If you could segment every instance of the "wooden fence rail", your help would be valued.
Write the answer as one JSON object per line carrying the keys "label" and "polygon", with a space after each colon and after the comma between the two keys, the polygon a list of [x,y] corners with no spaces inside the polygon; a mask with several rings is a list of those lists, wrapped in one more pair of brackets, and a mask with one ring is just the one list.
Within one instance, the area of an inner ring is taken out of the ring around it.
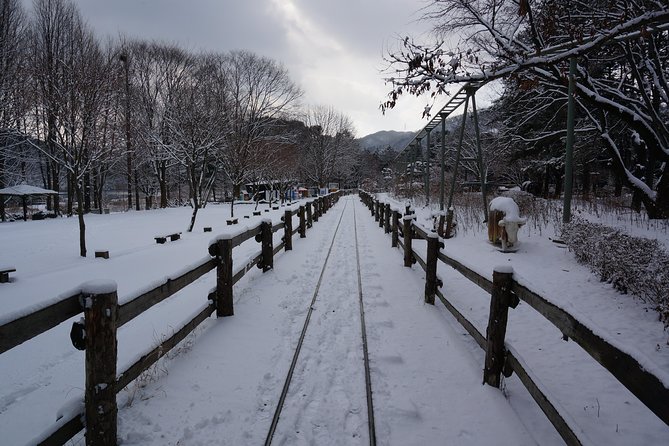
{"label": "wooden fence rail", "polygon": [[[513,272],[505,271],[494,272],[492,281],[438,250],[436,259],[452,267],[465,277],[492,295],[489,322],[485,337],[447,300],[439,289],[434,290],[433,273],[435,266],[434,241],[430,250],[430,240],[435,236],[414,222],[415,217],[408,206],[401,223],[399,210],[394,210],[392,234],[392,247],[398,246],[404,251],[404,265],[409,267],[416,262],[426,271],[426,301],[428,301],[428,290],[434,293],[486,353],[486,364],[484,370],[484,382],[499,387],[500,375],[510,376],[514,372],[567,444],[578,445],[588,442],[577,435],[579,431],[574,422],[549,397],[512,347],[505,342],[506,320],[506,310],[513,308],[521,299],[559,329],[564,336],[572,339],[629,390],[661,420],[669,426],[669,388],[657,377],[647,370],[632,356],[616,347],[564,310],[523,286],[513,279]],[[360,198],[376,218],[384,204],[365,191],[359,191]],[[425,261],[412,246],[411,239],[428,239],[428,253]],[[400,231],[404,237],[403,242],[399,238]]]}
{"label": "wooden fence rail", "polygon": [[[68,413],[33,442],[40,445],[62,445],[86,427],[86,446],[105,446],[116,445],[116,394],[147,370],[215,312],[221,317],[234,315],[232,286],[255,266],[267,271],[273,267],[273,256],[283,249],[292,250],[292,236],[299,231],[302,238],[306,236],[306,229],[338,201],[342,192],[336,192],[315,199],[294,209],[284,211],[282,222],[274,225],[267,218],[239,233],[220,234],[209,246],[209,257],[198,262],[189,270],[119,306],[115,283],[87,283],[64,298],[43,308],[0,325],[0,354],[84,312],[84,325],[75,331],[78,321],[73,328],[73,344],[77,345],[75,333],[86,333],[84,339],[86,355],[86,375],[84,408],[81,412]],[[168,338],[142,356],[119,375],[116,370],[116,333],[119,328],[147,310],[183,289],[216,268],[216,288],[196,315]],[[232,249],[253,237],[261,244],[261,252],[252,256],[238,271],[233,272]],[[273,234],[284,229],[283,241],[273,248]],[[293,230],[293,217],[299,214],[300,226]]]}

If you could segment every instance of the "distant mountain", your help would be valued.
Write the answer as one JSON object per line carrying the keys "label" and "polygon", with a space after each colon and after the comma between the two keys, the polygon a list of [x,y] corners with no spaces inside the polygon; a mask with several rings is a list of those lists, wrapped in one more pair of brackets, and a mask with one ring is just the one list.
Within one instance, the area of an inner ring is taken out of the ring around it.
{"label": "distant mountain", "polygon": [[391,131],[381,131],[367,135],[358,139],[359,142],[362,148],[375,152],[384,150],[388,147],[394,150],[398,151],[404,148],[411,140],[415,134],[415,132],[403,132],[389,130]]}

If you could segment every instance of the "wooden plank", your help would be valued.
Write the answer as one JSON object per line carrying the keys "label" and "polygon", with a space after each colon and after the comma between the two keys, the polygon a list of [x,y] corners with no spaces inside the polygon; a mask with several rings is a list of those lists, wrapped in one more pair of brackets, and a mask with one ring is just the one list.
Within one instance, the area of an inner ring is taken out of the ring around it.
{"label": "wooden plank", "polygon": [[436,295],[448,310],[465,329],[474,339],[481,348],[485,350],[486,342],[485,338],[468,319],[464,316],[446,299],[441,290],[437,289]]}
{"label": "wooden plank", "polygon": [[284,222],[280,222],[275,225],[272,226],[272,233],[275,233],[280,230],[284,228],[285,226]]}
{"label": "wooden plank", "polygon": [[0,326],[0,353],[3,353],[79,314],[83,312],[80,302],[80,293],[77,293],[27,315],[18,318]]}
{"label": "wooden plank", "polygon": [[648,371],[632,356],[616,348],[603,338],[581,323],[568,313],[530,290],[514,281],[512,285],[512,289],[518,297],[529,305],[542,315],[555,326],[565,335],[572,339],[605,368],[622,384],[629,390],[659,418],[669,426],[669,389],[658,378]]}
{"label": "wooden plank", "polygon": [[249,230],[232,238],[232,244],[233,248],[240,245],[244,242],[252,238],[261,233],[261,229],[260,226]]}
{"label": "wooden plank", "polygon": [[233,277],[233,284],[238,282],[245,274],[255,266],[259,264],[262,259],[262,254],[260,253],[249,262],[245,265],[245,267],[237,272]]}
{"label": "wooden plank", "polygon": [[524,367],[513,349],[507,345],[505,367],[510,367],[516,374],[537,404],[541,409],[567,445],[581,445],[583,444],[576,434],[576,429],[572,428],[559,412],[554,405],[536,383],[532,376],[530,371]]}
{"label": "wooden plank", "polygon": [[438,252],[438,257],[441,261],[455,269],[468,279],[480,287],[487,292],[490,293],[492,292],[492,281],[482,276],[465,266],[459,262],[449,257],[442,252]]}
{"label": "wooden plank", "polygon": [[422,258],[420,256],[416,249],[412,247],[412,250],[413,256],[416,261],[422,268],[426,273],[427,271],[427,265],[426,261]]}
{"label": "wooden plank", "polygon": [[36,444],[38,446],[62,446],[69,440],[80,432],[85,428],[83,420],[84,414],[83,409],[81,412],[71,415],[69,419],[58,420],[52,427],[53,431],[44,438],[40,439]]}
{"label": "wooden plank", "polygon": [[191,270],[174,279],[169,279],[164,283],[128,302],[119,307],[118,318],[118,328],[131,320],[154,305],[166,299],[201,277],[215,268],[217,262],[216,257],[205,261]]}
{"label": "wooden plank", "polygon": [[214,305],[210,303],[190,321],[168,339],[144,355],[126,370],[119,375],[116,381],[116,391],[119,392],[150,367],[180,342],[200,324],[210,316],[215,310]]}
{"label": "wooden plank", "polygon": [[428,237],[426,230],[419,225],[414,222],[413,226],[414,230],[414,239],[427,239]]}
{"label": "wooden plank", "polygon": [[277,245],[277,246],[273,248],[273,255],[275,255],[281,251],[285,246],[285,242],[281,242],[281,243]]}

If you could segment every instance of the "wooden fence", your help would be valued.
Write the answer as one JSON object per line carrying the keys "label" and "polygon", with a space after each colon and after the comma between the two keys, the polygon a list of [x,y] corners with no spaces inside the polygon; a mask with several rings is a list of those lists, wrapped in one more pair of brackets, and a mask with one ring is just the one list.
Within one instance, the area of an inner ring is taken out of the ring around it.
{"label": "wooden fence", "polygon": [[[283,249],[292,250],[292,236],[298,233],[302,239],[306,237],[307,229],[338,201],[342,193],[336,192],[317,198],[294,209],[285,211],[281,223],[273,225],[270,219],[260,220],[243,232],[219,235],[209,246],[210,259],[205,259],[188,271],[119,306],[115,282],[84,284],[72,295],[39,310],[0,325],[0,355],[30,339],[84,312],[83,326],[78,322],[73,323],[72,342],[78,348],[86,350],[85,365],[85,398],[83,410],[64,416],[38,439],[39,445],[62,445],[86,427],[86,445],[91,446],[117,445],[117,415],[116,394],[159,360],[215,311],[218,318],[233,315],[233,285],[256,265],[264,271],[273,268],[273,256]],[[117,329],[158,303],[163,301],[216,268],[216,287],[198,313],[177,332],[141,357],[126,370],[117,375]],[[235,272],[233,268],[232,249],[253,237],[262,245],[261,253]],[[284,229],[282,241],[277,247],[273,247],[273,233]],[[294,215],[299,215],[298,227],[293,229]]]}
{"label": "wooden fence", "polygon": [[[500,387],[501,373],[508,377],[515,372],[530,394],[567,444],[577,446],[588,442],[579,435],[580,430],[562,414],[514,349],[505,342],[508,309],[516,307],[521,299],[561,331],[566,339],[570,338],[607,370],[623,385],[629,390],[661,420],[669,426],[669,388],[657,377],[647,370],[631,355],[618,349],[592,329],[584,325],[569,313],[515,281],[511,268],[500,268],[493,272],[493,281],[482,276],[441,251],[444,245],[435,232],[429,231],[416,224],[414,212],[407,206],[404,214],[366,192],[358,191],[361,199],[386,233],[392,233],[391,245],[403,249],[405,266],[410,267],[417,262],[426,272],[425,303],[434,304],[436,295],[440,300],[486,353],[483,379],[485,383],[496,387]],[[443,285],[436,274],[438,260],[450,266],[491,295],[489,321],[485,337],[446,299],[439,289]],[[427,251],[424,260],[412,246],[413,239],[426,239]]]}

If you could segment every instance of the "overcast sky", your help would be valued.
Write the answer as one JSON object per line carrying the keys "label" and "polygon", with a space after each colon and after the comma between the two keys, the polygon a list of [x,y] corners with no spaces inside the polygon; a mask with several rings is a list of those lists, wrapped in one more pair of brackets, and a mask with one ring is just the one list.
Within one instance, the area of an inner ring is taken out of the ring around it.
{"label": "overcast sky", "polygon": [[[395,109],[382,116],[379,107],[389,89],[383,82],[384,52],[396,46],[399,36],[411,35],[427,37],[429,24],[420,21],[420,10],[426,0],[75,0],[83,16],[99,37],[116,36],[120,33],[128,36],[173,42],[192,50],[222,51],[245,49],[281,62],[305,92],[303,100],[305,104],[331,105],[353,118],[358,137],[381,130],[416,131],[426,123],[420,117],[428,99],[403,97]],[[33,0],[23,0],[29,6]]]}

